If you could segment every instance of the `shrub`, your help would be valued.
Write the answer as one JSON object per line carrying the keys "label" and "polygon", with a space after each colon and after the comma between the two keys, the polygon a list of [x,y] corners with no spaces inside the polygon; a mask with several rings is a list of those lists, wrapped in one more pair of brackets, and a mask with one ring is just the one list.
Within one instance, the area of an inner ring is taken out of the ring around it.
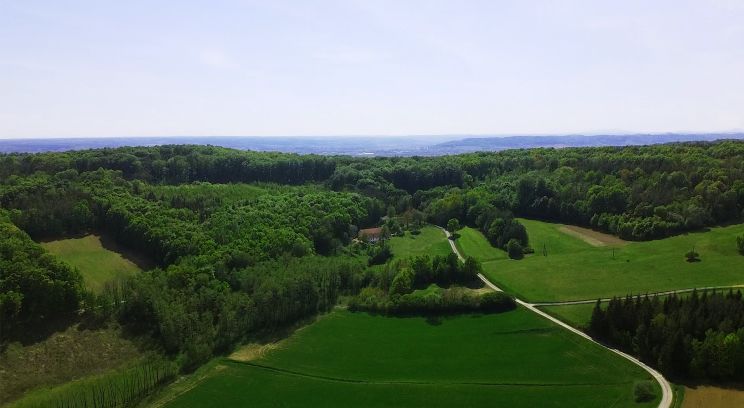
{"label": "shrub", "polygon": [[386,304],[388,300],[387,295],[382,289],[374,287],[366,287],[361,290],[359,294],[351,298],[348,303],[348,309],[352,311],[360,311],[364,310],[373,311],[383,311],[387,308]]}
{"label": "shrub", "polygon": [[635,383],[633,392],[634,394],[634,400],[639,403],[652,401],[655,398],[654,385],[652,381],[641,381]]}
{"label": "shrub", "polygon": [[690,251],[685,254],[685,255],[687,262],[699,262],[700,260],[699,255],[700,254],[693,250]]}
{"label": "shrub", "polygon": [[737,236],[736,241],[737,239],[737,244],[738,252],[742,255],[744,255],[744,235],[740,235],[742,236]]}
{"label": "shrub", "polygon": [[392,281],[390,288],[390,294],[401,294],[399,295],[410,293],[413,289],[414,280],[415,276],[413,271],[409,267],[404,267],[396,274]]}
{"label": "shrub", "polygon": [[513,259],[522,259],[524,255],[522,246],[517,239],[510,239],[506,246],[506,249],[509,257]]}
{"label": "shrub", "polygon": [[455,218],[451,218],[447,223],[447,229],[449,232],[454,234],[457,230],[461,229],[460,228],[459,220]]}
{"label": "shrub", "polygon": [[516,305],[513,299],[504,293],[496,292],[490,292],[480,295],[476,292],[462,287],[454,287],[443,289],[433,284],[423,290],[418,290],[404,294],[392,293],[386,296],[385,292],[377,288],[366,288],[350,300],[348,306],[350,311],[360,311],[377,312],[390,315],[425,315],[467,312],[475,312],[496,313],[508,311],[514,309]]}
{"label": "shrub", "polygon": [[415,229],[413,229],[410,231],[411,235],[420,235],[421,233],[421,231],[417,228]]}
{"label": "shrub", "polygon": [[389,259],[393,256],[392,252],[389,247],[386,243],[381,243],[370,248],[368,253],[370,257],[368,261],[368,266],[384,264]]}
{"label": "shrub", "polygon": [[501,312],[511,310],[513,310],[516,306],[515,300],[502,292],[488,292],[480,296],[480,310],[487,312]]}

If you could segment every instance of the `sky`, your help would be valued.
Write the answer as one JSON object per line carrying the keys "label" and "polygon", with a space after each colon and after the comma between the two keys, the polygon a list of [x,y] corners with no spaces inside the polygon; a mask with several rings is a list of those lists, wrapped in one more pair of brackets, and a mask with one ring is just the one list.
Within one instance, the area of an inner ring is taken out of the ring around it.
{"label": "sky", "polygon": [[197,135],[405,135],[448,134],[487,135],[665,132],[723,132],[744,130],[744,0],[672,1],[498,1],[456,0],[224,1],[70,1],[0,0],[0,138]]}

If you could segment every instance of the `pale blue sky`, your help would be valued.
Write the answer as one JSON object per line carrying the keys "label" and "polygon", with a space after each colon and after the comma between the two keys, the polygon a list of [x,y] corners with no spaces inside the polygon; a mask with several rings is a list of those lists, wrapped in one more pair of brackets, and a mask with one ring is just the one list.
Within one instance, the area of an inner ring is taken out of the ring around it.
{"label": "pale blue sky", "polygon": [[744,0],[677,1],[409,1],[405,0],[335,1],[68,1],[0,0],[0,138],[56,136],[250,135],[542,134],[611,132],[728,131],[744,129]]}

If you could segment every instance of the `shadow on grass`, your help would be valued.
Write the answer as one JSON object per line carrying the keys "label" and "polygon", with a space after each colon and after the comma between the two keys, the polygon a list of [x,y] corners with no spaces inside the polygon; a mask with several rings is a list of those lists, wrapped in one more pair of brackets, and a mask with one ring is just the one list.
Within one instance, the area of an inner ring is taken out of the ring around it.
{"label": "shadow on grass", "polygon": [[140,269],[145,270],[153,269],[156,265],[153,261],[146,256],[118,243],[114,238],[106,234],[99,234],[95,234],[99,239],[103,248],[119,254],[124,258],[130,261],[139,267]]}
{"label": "shadow on grass", "polygon": [[443,321],[442,316],[434,315],[428,315],[425,320],[427,324],[434,326],[438,326],[442,325]]}
{"label": "shadow on grass", "polygon": [[72,239],[81,239],[86,237],[92,235],[98,239],[104,249],[120,254],[123,258],[129,260],[143,270],[147,270],[152,269],[157,266],[156,262],[144,255],[118,242],[111,236],[105,232],[94,230],[90,230],[72,234],[67,234],[60,236],[47,236],[34,238],[37,242],[44,243],[48,243],[61,240]]}

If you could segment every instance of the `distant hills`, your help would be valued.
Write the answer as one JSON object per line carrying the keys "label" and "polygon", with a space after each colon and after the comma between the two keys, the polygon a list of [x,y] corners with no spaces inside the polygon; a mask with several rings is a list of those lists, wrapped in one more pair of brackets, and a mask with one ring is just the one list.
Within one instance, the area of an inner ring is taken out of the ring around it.
{"label": "distant hills", "polygon": [[710,141],[724,139],[744,139],[744,133],[683,134],[641,134],[619,135],[572,135],[550,136],[517,136],[495,137],[476,137],[450,141],[434,145],[432,149],[440,150],[449,154],[479,151],[494,151],[510,149],[531,148],[542,148],[587,147],[645,145],[678,142],[703,141]]}
{"label": "distant hills", "polygon": [[489,136],[469,137],[465,135],[393,137],[384,136],[352,137],[243,137],[207,136],[132,137],[80,138],[18,139],[0,139],[0,153],[19,152],[48,152],[129,146],[149,146],[169,144],[188,144],[213,145],[246,150],[292,152],[290,153],[366,156],[432,156],[481,151],[494,151],[524,148],[552,148],[643,145],[677,142],[708,141],[723,139],[744,139],[744,133],[720,133],[698,134],[667,133],[663,134],[596,135],[517,136]]}

